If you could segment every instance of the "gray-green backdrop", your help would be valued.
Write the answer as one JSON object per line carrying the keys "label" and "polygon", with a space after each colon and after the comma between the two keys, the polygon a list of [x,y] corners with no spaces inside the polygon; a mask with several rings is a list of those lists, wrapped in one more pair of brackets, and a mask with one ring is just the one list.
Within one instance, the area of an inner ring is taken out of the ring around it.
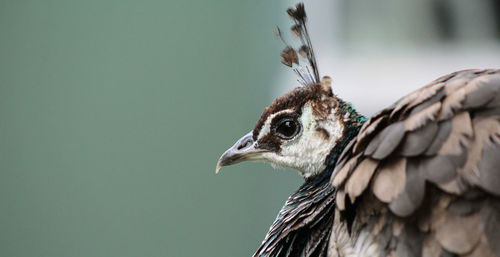
{"label": "gray-green backdrop", "polygon": [[77,256],[249,256],[256,249],[285,199],[300,183],[300,178],[291,172],[274,172],[265,164],[248,163],[225,169],[217,177],[213,172],[219,155],[239,137],[250,130],[263,108],[272,101],[270,88],[276,80],[275,73],[280,70],[279,55],[282,45],[272,34],[272,29],[284,20],[286,3],[265,0],[253,1],[65,1],[2,1],[0,5],[0,255],[9,257],[26,256],[68,257]]}

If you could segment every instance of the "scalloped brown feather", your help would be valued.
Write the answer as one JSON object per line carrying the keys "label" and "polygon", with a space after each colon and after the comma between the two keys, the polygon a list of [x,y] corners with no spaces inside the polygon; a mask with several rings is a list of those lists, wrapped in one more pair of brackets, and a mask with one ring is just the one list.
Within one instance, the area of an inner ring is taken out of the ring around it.
{"label": "scalloped brown feather", "polygon": [[[399,256],[437,256],[452,254],[459,256],[500,256],[500,187],[500,70],[465,70],[444,76],[401,99],[389,108],[383,110],[364,124],[359,134],[344,151],[331,179],[333,185],[338,186],[338,196],[350,195],[337,202],[337,208],[347,211],[352,207],[357,211],[352,226],[351,241],[355,244],[358,235],[364,231],[378,231],[372,235],[373,243],[379,246],[381,256],[392,254]],[[404,223],[399,236],[385,232],[394,230],[393,224],[399,220]],[[374,171],[363,166],[364,160],[377,161],[371,167],[377,167]],[[372,206],[383,206],[377,209]]]}

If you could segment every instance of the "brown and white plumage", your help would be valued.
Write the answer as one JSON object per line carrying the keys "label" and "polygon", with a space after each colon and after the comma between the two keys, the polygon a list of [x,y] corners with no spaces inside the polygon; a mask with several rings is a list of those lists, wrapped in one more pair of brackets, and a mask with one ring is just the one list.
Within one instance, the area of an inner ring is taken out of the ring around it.
{"label": "brown and white plumage", "polygon": [[500,70],[466,70],[447,75],[404,97],[391,106],[375,115],[363,125],[358,135],[344,151],[332,176],[332,185],[337,188],[336,205],[341,212],[351,208],[356,214],[350,229],[353,235],[367,231],[372,237],[371,242],[377,245],[380,257],[392,254],[414,256],[440,256],[444,253],[451,253],[460,256],[500,256]]}
{"label": "brown and white plumage", "polygon": [[[276,100],[266,108],[252,131],[244,136],[222,155],[217,165],[217,172],[221,167],[249,160],[265,161],[275,166],[284,166],[296,169],[306,182],[286,202],[254,256],[262,257],[327,256],[500,256],[500,70],[468,70],[456,72],[442,77],[406,96],[367,120],[348,104],[333,93],[330,78],[324,77],[321,81],[305,24],[306,18],[303,4],[286,11],[294,21],[293,31],[303,45],[296,50],[287,44],[282,54],[282,63],[293,68],[303,85]],[[299,55],[306,60],[305,66],[300,64]]]}

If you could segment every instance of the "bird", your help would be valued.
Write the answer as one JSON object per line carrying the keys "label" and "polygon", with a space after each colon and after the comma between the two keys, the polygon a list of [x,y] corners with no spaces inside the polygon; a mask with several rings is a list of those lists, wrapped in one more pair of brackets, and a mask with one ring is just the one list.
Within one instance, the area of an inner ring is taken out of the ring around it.
{"label": "bird", "polygon": [[[253,257],[335,256],[500,256],[500,69],[475,69],[458,71],[438,78],[395,102],[369,118],[357,112],[353,106],[336,95],[332,89],[332,79],[327,76],[320,78],[318,67],[306,25],[307,17],[303,2],[286,10],[293,22],[291,30],[301,44],[297,49],[285,42],[285,49],[281,52],[282,62],[297,74],[300,85],[272,102],[263,112],[252,130],[242,137],[219,158],[216,169],[245,161],[264,161],[275,167],[287,167],[297,170],[305,181],[286,201]],[[276,34],[283,39],[279,28]]]}

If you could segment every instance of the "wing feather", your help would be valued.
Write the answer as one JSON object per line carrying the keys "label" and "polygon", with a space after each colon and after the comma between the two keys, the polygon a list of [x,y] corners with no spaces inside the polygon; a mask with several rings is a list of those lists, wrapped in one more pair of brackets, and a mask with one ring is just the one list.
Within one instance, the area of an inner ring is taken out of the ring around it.
{"label": "wing feather", "polygon": [[368,185],[370,181],[371,177],[377,168],[378,162],[370,158],[365,158],[356,168],[352,173],[351,178],[353,179],[349,179],[346,184],[345,187],[351,201],[352,202],[363,192]]}
{"label": "wing feather", "polygon": [[429,146],[433,143],[436,136],[438,132],[439,127],[437,123],[429,123],[420,128],[411,132],[407,133],[403,142],[402,143],[401,148],[400,155],[408,157],[420,155],[429,148]]}
{"label": "wing feather", "polygon": [[[357,136],[343,152],[332,175],[331,182],[338,190],[336,204],[342,215],[356,214],[351,225],[354,246],[358,236],[369,230],[382,256],[444,256],[448,255],[467,256],[500,256],[500,70],[465,70],[444,76],[401,99],[390,107],[383,110],[365,123]],[[354,208],[354,212],[347,209]]]}
{"label": "wing feather", "polygon": [[388,203],[392,201],[403,191],[406,179],[406,158],[399,158],[391,162],[386,163],[380,167],[377,174],[374,178],[373,182],[372,187],[373,192],[378,199],[384,203]]}
{"label": "wing feather", "polygon": [[375,137],[368,145],[364,153],[364,154],[369,156],[375,159],[382,159],[386,157],[394,151],[394,150],[399,144],[404,135],[404,122],[397,122],[390,125],[385,128],[378,134]]}

